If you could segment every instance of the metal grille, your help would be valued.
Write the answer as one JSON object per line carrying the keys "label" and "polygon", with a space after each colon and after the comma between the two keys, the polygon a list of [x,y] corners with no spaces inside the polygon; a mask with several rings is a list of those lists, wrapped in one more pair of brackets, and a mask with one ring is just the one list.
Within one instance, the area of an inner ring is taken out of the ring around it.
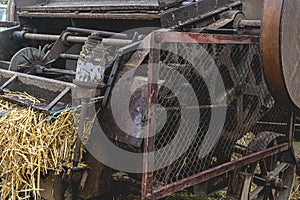
{"label": "metal grille", "polygon": [[[159,83],[165,83],[160,86],[158,94],[158,102],[160,106],[156,107],[156,116],[157,132],[155,138],[155,149],[164,151],[155,155],[155,165],[158,166],[163,163],[170,161],[174,158],[175,162],[154,172],[154,188],[158,188],[193,175],[205,170],[233,160],[247,154],[247,146],[256,134],[263,131],[273,131],[286,133],[287,119],[283,109],[276,105],[268,90],[263,75],[260,57],[260,47],[256,44],[242,44],[238,45],[224,44],[203,44],[163,43],[161,54],[159,74]],[[220,116],[225,109],[226,111],[224,126],[217,121],[210,121],[214,110],[220,111]],[[212,132],[216,133],[221,129],[221,135],[207,133],[210,125],[212,125]],[[191,112],[199,112],[199,118],[194,118]],[[197,124],[195,136],[191,129]],[[193,101],[190,94],[195,95],[197,102]],[[223,81],[225,91],[220,90]],[[222,80],[218,79],[218,73],[220,73]],[[223,105],[224,99],[227,106]],[[190,93],[191,87],[194,93]],[[212,102],[212,95],[215,100]],[[211,66],[215,64],[217,68]]]}

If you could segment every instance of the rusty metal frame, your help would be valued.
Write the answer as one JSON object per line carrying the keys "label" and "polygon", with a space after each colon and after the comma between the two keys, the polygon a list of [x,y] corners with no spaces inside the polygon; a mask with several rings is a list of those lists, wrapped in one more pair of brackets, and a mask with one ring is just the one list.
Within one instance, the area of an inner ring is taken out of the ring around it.
{"label": "rusty metal frame", "polygon": [[237,1],[233,2],[228,0],[216,0],[214,4],[211,3],[211,0],[203,0],[201,1],[196,1],[186,5],[180,6],[180,7],[167,10],[161,14],[161,21],[162,27],[170,27],[177,28],[186,25],[194,23],[200,20],[210,16],[216,15],[224,11],[228,10],[233,9],[236,7],[241,6],[241,2]]}
{"label": "rusty metal frame", "polygon": [[16,72],[9,71],[0,69],[0,76],[2,76],[6,78],[8,78],[8,80],[1,85],[0,86],[0,92],[7,88],[7,87],[15,81],[19,81],[26,84],[33,86],[39,87],[42,90],[55,92],[59,92],[58,96],[57,94],[53,99],[47,99],[51,101],[50,102],[50,103],[42,107],[34,105],[34,103],[20,101],[19,99],[11,97],[1,97],[1,100],[2,99],[14,102],[21,105],[28,106],[29,106],[33,108],[47,113],[52,113],[56,110],[52,110],[58,103],[63,98],[74,89],[77,88],[75,84],[54,80],[46,78],[29,75]]}
{"label": "rusty metal frame", "polygon": [[248,164],[252,163],[279,153],[289,150],[289,143],[285,143],[272,148],[271,148],[255,153],[245,156],[239,159],[232,162],[229,162],[199,173],[179,181],[159,188],[153,191],[153,198],[156,199],[160,199],[179,191],[183,190],[187,188],[198,184],[206,181],[212,178],[212,177],[216,177]]}
{"label": "rusty metal frame", "polygon": [[[151,36],[150,44],[149,63],[148,69],[149,73],[148,77],[147,96],[147,134],[144,140],[144,151],[143,168],[144,172],[142,179],[142,199],[153,199],[153,171],[154,161],[155,139],[156,125],[155,114],[155,109],[153,110],[151,109],[153,105],[157,104],[158,98],[158,85],[159,73],[160,49],[160,43],[159,39],[161,33],[157,32],[153,32]],[[153,137],[149,136],[153,135]]]}
{"label": "rusty metal frame", "polygon": [[16,22],[2,21],[0,23],[0,27],[9,27],[7,28],[16,26],[19,24]]}
{"label": "rusty metal frame", "polygon": [[191,43],[212,44],[259,44],[260,42],[260,36],[237,35],[215,34],[206,34],[192,33],[172,32],[161,32],[161,42],[168,43]]}
{"label": "rusty metal frame", "polygon": [[[169,32],[156,32],[152,34],[151,43],[151,49],[149,59],[149,75],[148,80],[150,84],[148,84],[147,111],[147,115],[148,135],[154,135],[156,127],[155,120],[151,120],[155,115],[155,111],[151,110],[151,106],[157,103],[158,87],[156,83],[158,83],[159,73],[160,51],[160,47],[161,43],[178,43],[227,44],[260,44],[260,37],[256,36],[238,35],[208,34],[191,33]],[[286,152],[292,148],[290,140],[293,134],[294,129],[290,129],[287,134],[288,142],[279,145],[268,149],[250,154],[234,161],[228,162],[178,181],[158,188],[153,189],[153,172],[144,173],[142,183],[142,199],[160,199],[182,190],[206,181],[212,178],[229,172],[235,169],[271,156],[279,153]],[[144,159],[144,169],[150,170],[152,166],[153,168],[154,158],[153,154],[149,153],[154,151],[154,147],[155,137],[150,138],[146,137],[144,144],[144,152],[148,152],[147,153]],[[290,127],[293,127],[294,115],[291,115]]]}

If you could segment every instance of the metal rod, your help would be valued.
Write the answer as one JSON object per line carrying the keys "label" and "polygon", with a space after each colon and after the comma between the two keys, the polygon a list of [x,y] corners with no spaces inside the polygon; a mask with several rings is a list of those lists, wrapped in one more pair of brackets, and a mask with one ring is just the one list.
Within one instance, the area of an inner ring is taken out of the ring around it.
{"label": "metal rod", "polygon": [[146,136],[144,140],[144,148],[143,167],[144,173],[142,177],[142,199],[144,200],[149,199],[153,199],[153,180],[154,172],[153,174],[154,166],[154,157],[155,143],[156,123],[156,119],[151,116],[156,116],[156,111],[152,109],[152,105],[157,104],[158,100],[158,91],[159,71],[160,65],[159,67],[160,55],[160,44],[156,38],[160,38],[160,32],[156,32],[151,34],[150,47],[151,49],[149,55],[148,79],[147,94],[147,107],[146,111],[147,117],[147,127]]}
{"label": "metal rod", "polygon": [[[16,71],[11,71],[0,69],[0,73],[4,78],[8,77],[10,78],[16,75],[18,78],[17,80],[23,83],[30,84],[30,85],[39,87],[39,88],[48,90],[56,92],[60,92],[64,90],[67,87],[75,88],[77,86],[74,84],[56,80],[42,77],[31,75],[22,73],[14,72]],[[45,83],[43,84],[40,83]]]}
{"label": "metal rod", "polygon": [[168,107],[156,108],[157,111],[165,111],[163,110],[170,111],[180,111],[186,109],[190,110],[197,109],[214,109],[227,107],[227,105],[203,105],[199,106],[188,106],[172,107]]}
{"label": "metal rod", "polygon": [[15,75],[14,75],[0,87],[0,90],[2,90],[14,81],[18,76],[16,73]]}
{"label": "metal rod", "polygon": [[290,147],[294,146],[293,145],[293,140],[295,132],[295,114],[293,111],[290,116],[290,118],[288,122],[288,126],[289,130],[288,135],[288,139],[287,137]]}
{"label": "metal rod", "polygon": [[198,184],[206,181],[212,178],[212,177],[216,177],[226,173],[243,166],[248,164],[256,162],[260,160],[271,156],[288,150],[289,149],[289,145],[288,143],[284,143],[275,147],[269,148],[265,150],[254,153],[251,154],[243,157],[231,162],[225,163],[216,167],[209,169],[189,177],[159,188],[153,191],[154,195],[154,199],[160,199],[170,195],[176,192],[181,191],[185,189]]}
{"label": "metal rod", "polygon": [[60,93],[46,108],[45,106],[45,110],[50,110],[64,97],[71,89],[72,88],[68,87]]}
{"label": "metal rod", "polygon": [[122,13],[117,13],[113,14],[109,13],[74,13],[76,12],[70,13],[56,13],[50,12],[52,13],[46,12],[21,12],[17,14],[20,17],[25,17],[30,18],[34,17],[45,18],[65,18],[72,19],[70,18],[77,19],[115,19],[115,20],[119,19],[123,20],[125,19],[140,20],[144,19],[145,20],[152,20],[159,19],[160,15],[156,13],[136,13],[138,12],[126,14]]}
{"label": "metal rod", "polygon": [[[33,40],[52,41],[56,41],[61,37],[58,35],[42,34],[28,33],[24,33],[23,36],[24,39]],[[122,47],[128,45],[133,42],[131,40],[113,39],[108,38],[104,38],[102,41],[103,44],[106,45]],[[89,38],[85,37],[71,36],[67,36],[66,39],[67,42],[76,43],[85,43],[85,41]]]}
{"label": "metal rod", "polygon": [[108,81],[107,86],[104,97],[102,104],[102,108],[104,108],[106,105],[109,99],[110,95],[114,82],[116,78],[116,74],[120,65],[122,54],[123,56],[125,52],[126,53],[130,51],[132,51],[137,48],[140,43],[141,42],[137,42],[133,43],[124,47],[120,48],[117,53],[110,75]]}
{"label": "metal rod", "polygon": [[126,39],[129,37],[125,34],[113,32],[104,31],[96,30],[81,28],[72,27],[68,27],[66,30],[71,32],[75,32],[89,34],[96,33],[100,35],[100,36],[107,37],[112,37],[120,39]]}
{"label": "metal rod", "polygon": [[16,26],[19,24],[16,22],[11,22],[5,21],[1,21],[0,23],[0,27],[11,27]]}
{"label": "metal rod", "polygon": [[161,38],[162,42],[178,43],[187,43],[218,44],[259,44],[260,42],[260,37],[258,36],[238,35],[218,34],[206,34],[192,33],[172,32],[161,32]]}
{"label": "metal rod", "polygon": [[[284,122],[286,123],[280,122],[268,122],[258,121],[257,124],[261,125],[265,125],[280,126],[288,126],[288,123]],[[300,127],[300,126],[299,122],[298,125],[296,122],[295,127]]]}
{"label": "metal rod", "polygon": [[60,54],[60,58],[74,60],[78,60],[79,59],[79,55],[71,54]]}
{"label": "metal rod", "polygon": [[261,20],[240,20],[239,24],[237,25],[241,28],[246,27],[250,27],[254,28],[252,27],[256,28],[254,27],[260,28],[262,23]]}

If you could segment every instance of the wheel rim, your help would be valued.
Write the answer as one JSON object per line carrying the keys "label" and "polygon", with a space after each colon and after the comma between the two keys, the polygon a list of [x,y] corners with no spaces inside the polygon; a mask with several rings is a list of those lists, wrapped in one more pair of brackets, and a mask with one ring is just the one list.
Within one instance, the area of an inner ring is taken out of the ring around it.
{"label": "wheel rim", "polygon": [[264,200],[288,200],[291,194],[296,166],[293,164],[286,163],[280,160],[277,155],[275,155],[268,158],[262,160],[249,166],[247,171],[253,174],[252,184],[251,185],[249,195],[249,199]]}

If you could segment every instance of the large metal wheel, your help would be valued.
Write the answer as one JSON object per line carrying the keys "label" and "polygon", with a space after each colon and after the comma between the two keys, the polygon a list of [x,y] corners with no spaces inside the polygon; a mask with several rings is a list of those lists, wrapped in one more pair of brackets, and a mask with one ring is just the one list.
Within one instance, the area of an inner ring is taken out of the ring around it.
{"label": "large metal wheel", "polygon": [[284,106],[292,109],[296,109],[300,110],[300,58],[300,39],[299,35],[300,31],[300,24],[298,20],[299,17],[300,1],[296,0],[264,0],[264,8],[262,26],[262,57],[264,68],[264,74],[271,92],[275,99]]}
{"label": "large metal wheel", "polygon": [[[248,173],[252,174],[252,181],[249,185],[249,189],[248,198],[250,200],[254,199],[257,200],[288,200],[290,196],[292,191],[296,168],[294,164],[287,163],[283,161],[281,156],[275,155],[261,160],[256,163],[250,164],[246,170]],[[249,149],[257,149],[257,151],[264,150],[262,149],[266,148],[278,145],[283,138],[283,136],[275,133],[268,132],[264,132],[257,135],[256,137],[249,146]]]}

